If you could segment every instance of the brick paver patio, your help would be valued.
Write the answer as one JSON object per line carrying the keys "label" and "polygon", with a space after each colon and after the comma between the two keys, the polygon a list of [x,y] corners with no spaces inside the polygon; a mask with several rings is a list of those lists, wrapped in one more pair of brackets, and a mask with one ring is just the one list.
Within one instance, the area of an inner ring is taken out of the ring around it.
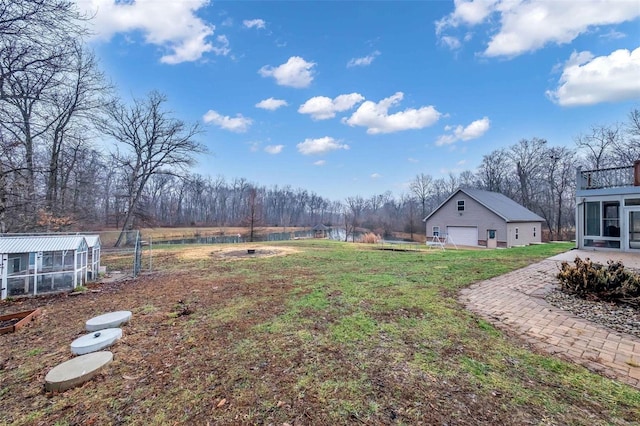
{"label": "brick paver patio", "polygon": [[[572,260],[578,255],[600,261],[592,252],[586,254],[574,251],[564,254],[498,277],[475,284],[461,291],[460,300],[469,310],[481,316],[499,328],[516,331],[527,341],[537,347],[583,365],[591,370],[634,386],[640,389],[640,339],[634,336],[609,329],[552,306],[543,299],[544,295],[553,289],[557,281],[555,276],[558,272],[561,260]],[[640,262],[640,256],[636,255],[622,261],[629,267],[629,260]]]}

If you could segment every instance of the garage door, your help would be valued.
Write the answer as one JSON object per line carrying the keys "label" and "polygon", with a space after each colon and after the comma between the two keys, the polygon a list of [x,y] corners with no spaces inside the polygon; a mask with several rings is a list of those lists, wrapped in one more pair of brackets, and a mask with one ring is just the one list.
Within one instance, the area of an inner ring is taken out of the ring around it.
{"label": "garage door", "polygon": [[477,227],[460,227],[448,226],[447,230],[450,240],[457,245],[476,246],[478,245],[478,234]]}

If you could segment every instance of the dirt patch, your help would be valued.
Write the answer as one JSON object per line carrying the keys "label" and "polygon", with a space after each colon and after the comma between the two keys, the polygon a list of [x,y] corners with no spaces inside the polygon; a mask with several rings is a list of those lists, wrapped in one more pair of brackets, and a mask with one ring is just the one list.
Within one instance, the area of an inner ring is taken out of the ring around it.
{"label": "dirt patch", "polygon": [[[177,257],[184,260],[204,260],[212,257],[222,259],[237,260],[281,256],[297,253],[296,249],[289,247],[270,246],[261,244],[259,246],[250,244],[235,244],[233,245],[212,247],[208,246],[204,246],[186,247],[180,251]],[[248,250],[254,250],[254,253],[249,253]]]}

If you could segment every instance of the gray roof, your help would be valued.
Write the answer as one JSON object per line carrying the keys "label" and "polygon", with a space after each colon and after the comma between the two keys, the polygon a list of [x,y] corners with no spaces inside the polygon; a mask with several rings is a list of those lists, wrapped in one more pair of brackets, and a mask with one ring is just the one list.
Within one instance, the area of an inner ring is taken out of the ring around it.
{"label": "gray roof", "polygon": [[454,196],[458,193],[462,192],[502,218],[507,222],[545,222],[545,219],[539,216],[513,200],[500,193],[474,189],[460,188],[449,197],[443,203],[424,219],[425,221],[438,210]]}
{"label": "gray roof", "polygon": [[85,238],[87,243],[88,247],[92,248],[98,246],[100,246],[101,242],[100,237],[99,235],[84,235]]}
{"label": "gray roof", "polygon": [[9,237],[0,237],[0,253],[24,253],[52,251],[77,250],[82,248],[86,243],[85,236],[80,236],[13,236]]}

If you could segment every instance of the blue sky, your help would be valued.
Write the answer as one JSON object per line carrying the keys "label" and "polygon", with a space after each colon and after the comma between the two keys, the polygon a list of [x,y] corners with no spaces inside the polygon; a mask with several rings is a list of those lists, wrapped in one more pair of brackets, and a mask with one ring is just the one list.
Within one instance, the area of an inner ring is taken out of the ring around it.
{"label": "blue sky", "polygon": [[94,14],[91,43],[104,69],[125,99],[144,96],[153,89],[167,94],[174,115],[188,122],[200,122],[205,132],[199,139],[212,152],[200,158],[194,172],[230,180],[241,177],[258,184],[300,187],[336,201],[352,195],[370,196],[390,191],[397,196],[408,192],[408,183],[423,172],[436,178],[475,169],[484,155],[525,138],[544,137],[553,145],[574,146],[573,138],[593,125],[624,121],[630,109],[640,107],[640,3],[636,0],[599,1],[583,0],[563,1],[515,0],[382,2],[378,1],[264,1],[76,0],[80,7]]}

